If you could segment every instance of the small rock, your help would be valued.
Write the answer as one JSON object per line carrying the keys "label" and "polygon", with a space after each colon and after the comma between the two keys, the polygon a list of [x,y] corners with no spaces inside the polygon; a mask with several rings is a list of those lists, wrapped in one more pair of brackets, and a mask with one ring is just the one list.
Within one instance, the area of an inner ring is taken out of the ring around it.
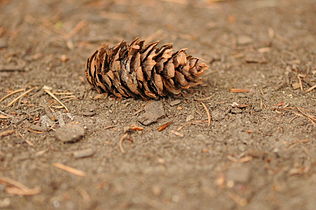
{"label": "small rock", "polygon": [[147,126],[153,123],[157,122],[157,120],[165,116],[165,113],[162,102],[160,101],[154,101],[150,102],[144,107],[145,113],[140,116],[139,118],[139,122],[144,125]]}
{"label": "small rock", "polygon": [[295,90],[300,88],[301,87],[300,83],[296,82],[297,83],[292,83],[292,88]]}
{"label": "small rock", "polygon": [[188,115],[186,118],[186,122],[190,121],[194,119],[194,115]]}
{"label": "small rock", "polygon": [[226,114],[226,113],[225,111],[221,111],[221,110],[216,109],[212,111],[212,120],[216,121],[220,121],[224,119]]}
{"label": "small rock", "polygon": [[0,208],[8,208],[10,206],[11,202],[9,198],[5,198],[1,200],[0,201]]}
{"label": "small rock", "polygon": [[29,128],[34,131],[45,132],[50,130],[50,128],[38,125],[34,124],[36,125],[31,125]]}
{"label": "small rock", "polygon": [[235,107],[232,107],[229,112],[229,113],[234,114],[242,114],[243,112],[243,110],[239,108]]}
{"label": "small rock", "polygon": [[253,39],[251,37],[244,35],[242,35],[237,38],[237,43],[240,45],[245,45],[249,44],[253,42]]}
{"label": "small rock", "polygon": [[84,128],[81,125],[67,124],[66,125],[55,130],[55,137],[59,140],[65,143],[73,143],[78,141],[84,136],[85,132]]}
{"label": "small rock", "polygon": [[63,114],[60,112],[56,112],[56,116],[60,127],[66,126],[65,125],[65,123],[63,118]]}
{"label": "small rock", "polygon": [[90,148],[88,149],[86,149],[73,152],[73,156],[76,158],[82,158],[89,157],[93,155],[94,155],[95,151],[94,149]]}
{"label": "small rock", "polygon": [[250,178],[250,168],[245,166],[239,165],[238,165],[231,167],[227,172],[227,180],[235,182],[246,183]]}
{"label": "small rock", "polygon": [[263,54],[261,53],[255,52],[257,51],[253,51],[248,53],[247,53],[245,57],[245,61],[248,63],[258,63],[260,64],[267,63],[267,61]]}
{"label": "small rock", "polygon": [[3,48],[7,48],[8,46],[7,42],[4,38],[0,38],[0,49]]}
{"label": "small rock", "polygon": [[54,121],[51,120],[48,115],[44,115],[40,117],[40,123],[41,127],[45,129],[49,129],[53,127],[55,125]]}
{"label": "small rock", "polygon": [[63,62],[67,62],[69,59],[70,58],[66,55],[61,55],[60,60]]}
{"label": "small rock", "polygon": [[181,103],[181,100],[175,100],[170,102],[170,106],[175,106]]}
{"label": "small rock", "polygon": [[82,112],[82,115],[86,117],[91,117],[95,115],[96,113],[93,111],[84,111],[86,112]]}

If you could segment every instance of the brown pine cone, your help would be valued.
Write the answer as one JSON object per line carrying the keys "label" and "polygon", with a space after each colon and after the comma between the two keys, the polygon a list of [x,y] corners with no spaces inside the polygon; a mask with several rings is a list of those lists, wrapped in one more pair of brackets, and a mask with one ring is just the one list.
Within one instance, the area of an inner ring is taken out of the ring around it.
{"label": "brown pine cone", "polygon": [[174,53],[172,51],[172,44],[166,44],[157,48],[158,42],[153,42],[145,45],[143,40],[135,39],[130,45],[123,41],[115,47],[102,46],[87,60],[87,64],[85,72],[88,82],[100,93],[111,93],[118,97],[130,97],[148,99],[148,98],[157,99],[164,96],[171,95],[177,95],[181,93],[181,89],[184,89],[201,84],[200,77],[207,68],[207,64],[201,63],[198,59],[186,54],[185,49],[182,49]]}

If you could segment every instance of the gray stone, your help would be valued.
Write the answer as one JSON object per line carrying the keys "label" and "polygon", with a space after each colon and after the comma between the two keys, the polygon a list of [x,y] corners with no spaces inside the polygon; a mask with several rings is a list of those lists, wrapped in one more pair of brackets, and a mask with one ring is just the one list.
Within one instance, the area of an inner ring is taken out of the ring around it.
{"label": "gray stone", "polygon": [[84,128],[81,125],[67,124],[66,125],[55,130],[55,137],[59,140],[65,143],[73,143],[78,141],[84,136],[85,132]]}
{"label": "gray stone", "polygon": [[181,103],[182,101],[177,99],[177,100],[172,101],[170,102],[170,106],[175,106]]}
{"label": "gray stone", "polygon": [[165,116],[165,113],[163,105],[161,101],[154,101],[150,102],[144,107],[145,113],[140,116],[139,118],[139,122],[144,125],[147,126],[158,121],[158,119],[159,119]]}
{"label": "gray stone", "polygon": [[83,158],[93,156],[95,152],[95,150],[91,148],[86,149],[73,152],[73,156],[76,158]]}

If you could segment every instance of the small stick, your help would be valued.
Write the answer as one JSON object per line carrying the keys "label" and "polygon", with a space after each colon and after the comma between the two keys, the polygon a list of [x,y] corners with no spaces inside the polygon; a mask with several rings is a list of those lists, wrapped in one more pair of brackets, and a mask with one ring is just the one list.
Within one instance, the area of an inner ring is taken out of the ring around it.
{"label": "small stick", "polygon": [[11,106],[21,98],[28,94],[30,92],[34,90],[36,88],[32,88],[28,90],[23,93],[9,103],[8,102],[7,107]]}
{"label": "small stick", "polygon": [[251,91],[248,89],[230,89],[230,92],[233,93],[247,93]]}
{"label": "small stick", "polygon": [[2,137],[10,135],[14,133],[16,131],[14,130],[7,130],[0,132],[0,137]]}
{"label": "small stick", "polygon": [[315,126],[316,121],[316,117],[311,115],[304,112],[298,107],[296,107],[299,112],[304,116],[307,117]]}
{"label": "small stick", "polygon": [[299,85],[301,90],[304,91],[301,77],[299,76],[301,75],[297,75],[298,81],[299,81]]}
{"label": "small stick", "polygon": [[209,110],[203,102],[201,102],[201,103],[205,110],[207,114],[208,120],[208,126],[210,126],[211,122],[211,116]]}
{"label": "small stick", "polygon": [[23,72],[26,70],[24,68],[18,67],[2,67],[4,68],[0,68],[0,72]]}
{"label": "small stick", "polygon": [[57,168],[61,169],[77,176],[81,176],[82,177],[86,176],[86,173],[80,170],[67,166],[61,163],[53,163],[53,167],[54,166]]}
{"label": "small stick", "polygon": [[31,188],[26,187],[26,186],[21,183],[9,178],[5,177],[0,177],[0,184],[4,184],[7,185],[6,192],[10,194],[21,195],[34,195],[40,193],[40,191],[41,191],[39,187]]}
{"label": "small stick", "polygon": [[0,111],[0,119],[6,119],[14,117],[14,116],[7,114],[4,112]]}
{"label": "small stick", "polygon": [[168,127],[174,122],[170,121],[168,122],[163,124],[158,127],[157,130],[160,132],[164,130]]}
{"label": "small stick", "polygon": [[120,139],[119,144],[120,149],[122,153],[125,153],[125,151],[123,147],[123,142],[126,140],[128,140],[132,142],[134,141],[132,140],[129,133],[125,133]]}
{"label": "small stick", "polygon": [[201,98],[196,98],[193,100],[198,101],[204,101],[208,100],[212,98],[212,96],[207,96],[209,97]]}
{"label": "small stick", "polygon": [[[315,85],[310,88],[305,91],[308,92],[309,92],[315,89],[316,87],[316,85]],[[0,101],[1,101],[1,100],[0,99]]]}
{"label": "small stick", "polygon": [[177,131],[173,130],[170,131],[170,132],[177,136],[181,137],[185,137],[183,136],[185,135]]}
{"label": "small stick", "polygon": [[19,89],[17,90],[16,90],[6,95],[0,99],[0,103],[1,102],[12,95],[16,94],[14,93],[18,93],[26,90],[24,89]]}
{"label": "small stick", "polygon": [[52,97],[60,104],[65,108],[68,113],[69,111],[69,109],[55,96],[51,91],[52,88],[51,88],[47,86],[43,86],[43,88],[42,89],[48,94]]}

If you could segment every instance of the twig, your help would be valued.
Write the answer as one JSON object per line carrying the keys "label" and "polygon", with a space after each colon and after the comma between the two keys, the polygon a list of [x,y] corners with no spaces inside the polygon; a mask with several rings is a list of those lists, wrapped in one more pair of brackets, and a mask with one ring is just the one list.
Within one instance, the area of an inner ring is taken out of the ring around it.
{"label": "twig", "polygon": [[198,101],[204,101],[208,100],[212,98],[212,96],[207,96],[209,97],[201,98],[196,98],[193,100]]}
{"label": "twig", "polygon": [[201,103],[205,110],[207,114],[208,120],[208,126],[210,126],[211,122],[211,116],[209,110],[203,102],[201,102]]}
{"label": "twig", "polygon": [[51,92],[52,88],[45,85],[42,89],[48,94],[56,100],[59,104],[65,108],[68,113],[69,111],[69,110],[56,96]]}
{"label": "twig", "polygon": [[185,135],[177,131],[173,130],[170,131],[170,132],[177,136],[181,137],[185,137],[183,136]]}
{"label": "twig", "polygon": [[170,121],[168,122],[163,124],[156,129],[160,132],[164,130],[168,127],[174,122]]}
{"label": "twig", "polygon": [[295,108],[302,114],[302,115],[306,117],[315,125],[316,121],[316,117],[312,115],[308,114],[304,112],[298,107]]}
{"label": "twig", "polygon": [[315,89],[316,87],[316,85],[315,85],[310,88],[305,91],[308,92],[309,92]]}
{"label": "twig", "polygon": [[86,176],[86,173],[80,170],[67,166],[61,163],[53,163],[53,167],[54,165],[55,167],[63,170],[72,174],[74,174],[74,175],[83,177]]}
{"label": "twig", "polygon": [[68,34],[64,35],[65,40],[66,39],[69,39],[75,35],[77,33],[88,24],[84,21],[80,21]]}
{"label": "twig", "polygon": [[299,75],[298,73],[297,78],[299,82],[299,84],[301,91],[304,91],[302,81],[300,74]]}
{"label": "twig", "polygon": [[251,91],[248,89],[230,89],[230,92],[233,93],[247,93]]}
{"label": "twig", "polygon": [[23,89],[20,89],[13,91],[10,93],[1,98],[0,101],[1,102],[12,95],[13,95],[20,92],[25,91],[24,87]]}
{"label": "twig", "polygon": [[26,70],[22,67],[12,67],[8,66],[10,67],[4,67],[0,68],[0,72],[23,72]]}
{"label": "twig", "polygon": [[23,93],[9,103],[8,102],[7,107],[11,106],[21,98],[28,94],[30,92],[34,90],[36,88],[32,88],[28,90]]}
{"label": "twig", "polygon": [[126,140],[128,140],[132,142],[134,141],[132,140],[129,133],[125,133],[120,139],[119,144],[120,149],[122,153],[125,153],[125,151],[123,147],[123,142]]}
{"label": "twig", "polygon": [[4,184],[7,185],[6,190],[6,192],[10,194],[21,195],[34,195],[40,193],[40,191],[41,191],[39,187],[31,188],[26,187],[26,186],[21,183],[6,177],[0,177],[0,184]]}
{"label": "twig", "polygon": [[7,114],[4,112],[0,111],[0,119],[6,119],[14,117],[14,116]]}
{"label": "twig", "polygon": [[7,130],[0,132],[0,137],[2,137],[10,135],[14,133],[16,131],[14,130]]}

